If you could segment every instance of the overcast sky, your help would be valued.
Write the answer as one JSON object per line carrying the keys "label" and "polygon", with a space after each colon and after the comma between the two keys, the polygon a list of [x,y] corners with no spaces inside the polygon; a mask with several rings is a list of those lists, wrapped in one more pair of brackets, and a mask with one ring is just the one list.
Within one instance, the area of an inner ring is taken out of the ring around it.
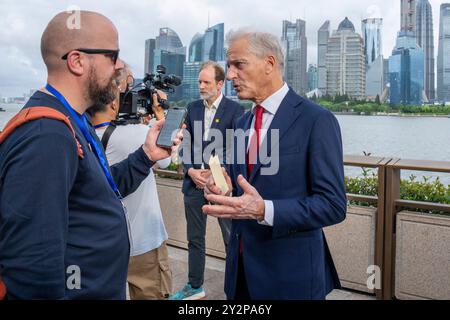
{"label": "overcast sky", "polygon": [[[383,36],[383,49],[385,57],[389,56],[395,44],[396,35],[400,27],[400,0],[343,0],[339,1],[321,0],[288,0],[278,1],[256,0],[163,0],[83,0],[59,1],[43,0],[38,1],[24,0],[0,0],[0,96],[20,96],[32,88],[37,89],[46,83],[46,72],[40,54],[40,37],[49,20],[60,11],[65,11],[72,6],[77,6],[84,10],[98,11],[111,19],[119,30],[121,57],[131,65],[137,76],[142,75],[144,67],[144,43],[146,39],[155,37],[160,27],[170,27],[178,33],[183,43],[187,48],[195,33],[204,31],[208,25],[208,12],[210,17],[210,25],[225,22],[225,32],[240,27],[251,26],[281,36],[282,19],[294,21],[298,18],[306,20],[308,44],[308,63],[317,63],[317,31],[326,19],[331,20],[331,29],[335,30],[340,22],[347,16],[355,25],[357,32],[361,33],[361,20],[368,17],[380,17],[384,19]],[[433,9],[436,53],[439,27],[439,6],[444,1],[430,0]]]}

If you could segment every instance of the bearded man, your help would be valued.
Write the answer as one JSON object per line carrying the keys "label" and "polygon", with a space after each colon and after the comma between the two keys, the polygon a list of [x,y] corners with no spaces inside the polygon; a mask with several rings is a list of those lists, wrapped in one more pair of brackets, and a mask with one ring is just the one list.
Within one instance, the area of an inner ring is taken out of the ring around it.
{"label": "bearded man", "polygon": [[[35,93],[23,108],[32,111],[42,106],[68,117],[69,123],[46,117],[25,123],[15,129],[0,145],[0,283],[7,286],[7,299],[125,299],[127,272],[130,248],[128,234],[128,218],[121,200],[125,196],[135,191],[147,176],[155,162],[170,156],[170,151],[156,147],[156,140],[165,120],[156,123],[148,134],[143,146],[116,165],[109,167],[103,149],[85,113],[89,106],[101,103],[110,103],[115,97],[113,81],[124,65],[119,58],[118,32],[111,21],[98,13],[80,11],[80,28],[69,28],[67,23],[71,17],[69,13],[60,13],[51,20],[43,33],[41,41],[41,52],[48,71],[47,85]],[[174,141],[175,146],[179,144],[182,137],[180,133]]]}

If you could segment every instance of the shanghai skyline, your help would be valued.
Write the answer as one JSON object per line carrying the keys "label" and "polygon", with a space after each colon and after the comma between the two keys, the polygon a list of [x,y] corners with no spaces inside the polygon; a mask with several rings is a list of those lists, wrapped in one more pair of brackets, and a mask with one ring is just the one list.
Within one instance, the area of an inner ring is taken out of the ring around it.
{"label": "shanghai skyline", "polygon": [[[208,26],[208,12],[210,26],[219,23],[225,23],[225,34],[231,29],[248,26],[273,33],[281,38],[282,20],[288,20],[293,22],[297,19],[306,20],[306,34],[308,41],[308,64],[317,64],[317,31],[326,19],[331,21],[330,30],[336,30],[340,21],[347,16],[355,24],[356,32],[361,33],[361,20],[367,18],[383,18],[383,56],[389,57],[395,45],[397,33],[400,29],[400,2],[383,0],[373,1],[357,1],[349,0],[341,2],[339,7],[333,8],[332,12],[325,14],[321,12],[327,2],[323,0],[315,1],[305,1],[301,4],[291,1],[284,1],[282,6],[275,2],[267,2],[257,5],[255,1],[246,1],[236,6],[214,0],[204,0],[184,2],[176,0],[168,1],[164,4],[156,1],[146,2],[132,1],[126,6],[119,2],[112,3],[104,1],[92,3],[85,1],[62,1],[56,5],[49,1],[40,1],[38,7],[34,1],[32,7],[29,0],[18,4],[8,0],[0,4],[4,16],[1,20],[0,52],[4,58],[0,69],[0,96],[19,96],[33,88],[38,88],[45,83],[45,69],[40,56],[39,43],[41,34],[49,18],[56,13],[67,9],[72,5],[76,5],[85,10],[97,11],[109,17],[116,25],[120,35],[121,57],[129,63],[137,75],[143,74],[145,40],[156,36],[160,27],[170,27],[178,33],[184,46],[188,47],[195,33],[202,33]],[[433,11],[435,49],[438,41],[439,5],[445,1],[430,0]],[[252,7],[254,12],[249,18],[246,14]]]}

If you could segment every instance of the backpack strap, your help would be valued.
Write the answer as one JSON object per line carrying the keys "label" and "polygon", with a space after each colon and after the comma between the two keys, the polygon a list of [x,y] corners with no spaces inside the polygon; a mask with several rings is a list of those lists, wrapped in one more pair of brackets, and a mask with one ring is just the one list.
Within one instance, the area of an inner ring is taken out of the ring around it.
{"label": "backpack strap", "polygon": [[118,126],[114,123],[112,121],[105,131],[102,137],[102,140],[101,140],[104,150],[106,151],[109,140],[112,134],[115,130],[117,127]]}
{"label": "backpack strap", "polygon": [[37,106],[22,110],[11,119],[7,124],[2,132],[0,132],[0,145],[13,133],[15,129],[26,123],[43,118],[58,120],[64,122],[71,131],[76,142],[77,146],[77,152],[78,156],[82,159],[84,158],[84,153],[80,143],[76,137],[76,135],[71,123],[68,117],[62,113],[52,108],[43,106]]}

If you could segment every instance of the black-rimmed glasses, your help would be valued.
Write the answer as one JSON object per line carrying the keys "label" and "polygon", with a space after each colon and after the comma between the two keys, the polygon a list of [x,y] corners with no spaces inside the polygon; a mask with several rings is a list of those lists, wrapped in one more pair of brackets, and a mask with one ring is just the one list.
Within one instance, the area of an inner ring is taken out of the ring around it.
{"label": "black-rimmed glasses", "polygon": [[110,57],[115,65],[118,59],[120,50],[102,49],[94,49],[78,48],[80,49],[75,49],[70,51],[61,57],[62,60],[67,60],[69,53],[73,51],[77,51],[82,52],[88,54],[102,54],[108,57]]}

